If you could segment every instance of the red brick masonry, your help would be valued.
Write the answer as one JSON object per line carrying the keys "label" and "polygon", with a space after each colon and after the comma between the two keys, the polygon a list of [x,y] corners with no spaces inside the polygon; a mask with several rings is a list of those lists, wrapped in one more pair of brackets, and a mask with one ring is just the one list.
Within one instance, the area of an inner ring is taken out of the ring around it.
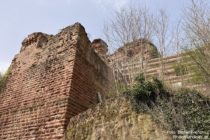
{"label": "red brick masonry", "polygon": [[104,92],[104,89],[109,89],[112,77],[110,68],[106,65],[90,46],[90,42],[83,27],[78,22],[72,26],[67,27],[55,36],[39,33],[34,33],[30,35],[23,41],[21,51],[14,59],[11,65],[11,74],[8,79],[7,86],[4,92],[0,94],[0,140],[28,140],[32,139],[41,140],[45,140],[64,139],[64,132],[68,123],[69,118],[87,109],[92,105],[98,103],[98,98],[97,93],[100,92],[103,96]]}

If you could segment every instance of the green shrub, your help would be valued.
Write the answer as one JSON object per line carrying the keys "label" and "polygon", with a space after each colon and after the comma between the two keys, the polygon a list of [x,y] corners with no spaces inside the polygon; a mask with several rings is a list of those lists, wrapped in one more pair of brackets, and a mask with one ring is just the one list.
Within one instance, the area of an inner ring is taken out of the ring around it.
{"label": "green shrub", "polygon": [[4,74],[0,76],[0,93],[4,90],[6,86],[7,80],[11,72],[11,71],[9,68]]}
{"label": "green shrub", "polygon": [[139,112],[139,110],[142,110],[142,108],[139,108],[139,104],[143,104],[142,103],[146,104],[146,105],[151,107],[153,103],[155,103],[157,99],[157,97],[165,98],[170,96],[168,92],[164,89],[163,83],[159,80],[157,79],[153,79],[153,81],[145,81],[143,74],[141,74],[135,79],[136,81],[136,85],[135,83],[134,87],[123,93],[127,98],[131,99],[132,103],[135,104],[135,110]]}
{"label": "green shrub", "polygon": [[155,121],[166,129],[173,131],[181,130],[204,131],[210,133],[210,100],[194,90],[186,89],[181,89],[175,93],[170,94],[164,85],[161,81],[157,79],[153,79],[153,81],[145,81],[143,74],[136,78],[136,83],[134,87],[123,93],[123,95],[129,99],[130,99],[133,106],[133,109],[139,113],[143,112],[150,114]]}

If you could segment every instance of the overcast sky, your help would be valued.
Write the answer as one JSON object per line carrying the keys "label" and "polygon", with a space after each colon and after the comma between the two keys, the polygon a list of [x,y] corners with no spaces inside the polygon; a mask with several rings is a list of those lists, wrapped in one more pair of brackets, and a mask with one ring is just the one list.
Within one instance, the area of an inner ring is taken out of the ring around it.
{"label": "overcast sky", "polygon": [[33,32],[42,32],[50,34],[56,34],[61,29],[76,22],[80,22],[86,29],[87,34],[88,33],[91,40],[98,37],[103,38],[103,26],[104,22],[112,17],[112,11],[125,7],[132,4],[138,5],[145,6],[152,10],[153,12],[157,12],[159,8],[165,9],[173,23],[176,22],[179,18],[182,11],[187,5],[189,2],[189,0],[0,0],[0,71],[7,69],[11,62],[15,54],[19,52],[21,45],[22,40],[29,34]]}

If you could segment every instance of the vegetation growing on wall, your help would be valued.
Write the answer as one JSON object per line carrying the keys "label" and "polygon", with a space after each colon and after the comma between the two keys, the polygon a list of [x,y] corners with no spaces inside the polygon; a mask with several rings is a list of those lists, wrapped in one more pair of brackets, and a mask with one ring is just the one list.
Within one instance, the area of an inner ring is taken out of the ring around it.
{"label": "vegetation growing on wall", "polygon": [[0,93],[4,90],[7,82],[7,80],[11,72],[10,67],[4,74],[0,74]]}
{"label": "vegetation growing on wall", "polygon": [[210,134],[210,101],[208,98],[204,97],[196,91],[187,89],[182,89],[176,93],[171,94],[171,90],[169,95],[169,90],[165,87],[163,83],[157,79],[155,79],[152,81],[145,81],[144,76],[140,75],[136,80],[136,85],[131,89],[123,93],[128,99],[130,99],[134,110],[140,113],[148,113],[152,116],[154,120],[168,130],[175,131],[179,130],[198,131],[204,131]]}
{"label": "vegetation growing on wall", "polygon": [[175,71],[176,76],[182,76],[186,74],[187,74],[187,66],[185,66],[185,65],[181,63],[182,64],[179,63],[177,64],[176,64],[173,66]]}

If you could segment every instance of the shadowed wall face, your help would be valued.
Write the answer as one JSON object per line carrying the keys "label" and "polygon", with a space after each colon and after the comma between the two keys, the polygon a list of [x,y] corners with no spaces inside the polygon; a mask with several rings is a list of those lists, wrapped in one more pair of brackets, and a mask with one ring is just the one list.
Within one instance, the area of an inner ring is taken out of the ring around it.
{"label": "shadowed wall face", "polygon": [[34,33],[30,35],[23,41],[21,51],[18,55],[16,55],[11,65],[11,72],[5,90],[0,95],[0,140],[21,139],[63,139],[64,132],[68,122],[69,118],[87,109],[92,105],[98,103],[98,98],[97,96],[99,92],[103,95],[105,89],[109,88],[110,69],[93,50],[90,46],[90,42],[83,27],[78,22],[72,26],[67,27],[55,36],[39,33]]}

